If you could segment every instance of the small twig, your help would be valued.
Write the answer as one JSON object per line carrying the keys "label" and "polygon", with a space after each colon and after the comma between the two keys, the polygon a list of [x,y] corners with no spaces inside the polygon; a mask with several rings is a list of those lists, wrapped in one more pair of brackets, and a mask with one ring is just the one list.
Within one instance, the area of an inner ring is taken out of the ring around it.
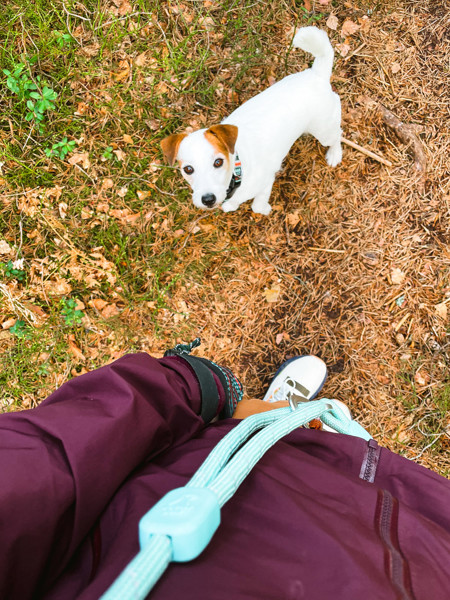
{"label": "small twig", "polygon": [[[122,17],[108,21],[94,28],[93,31],[97,31],[97,30],[107,26],[131,17],[139,15],[140,16],[145,15],[149,16],[153,16],[153,13],[147,12],[135,12],[130,14],[122,16]],[[156,24],[161,28],[158,22]],[[164,31],[163,33],[163,34],[165,38]]]}
{"label": "small twig", "polygon": [[357,55],[357,54],[360,50],[366,46],[366,42],[363,42],[360,46],[356,48],[353,52],[344,58],[344,62],[346,62],[352,58],[353,56]]}
{"label": "small twig", "polygon": [[97,185],[93,178],[81,167],[77,164],[74,164],[74,166],[78,168],[84,175],[90,179],[94,186]]}
{"label": "small twig", "polygon": [[[82,16],[74,13],[71,13],[66,7],[64,2],[62,2],[62,5],[64,10],[68,16],[70,16],[86,21],[91,21],[91,19],[87,17]],[[70,29],[69,32],[70,34]]]}
{"label": "small twig", "polygon": [[67,30],[72,38],[73,39],[75,40],[78,45],[82,47],[82,43],[74,36],[70,27],[69,21],[69,17],[71,16],[75,18],[78,18],[85,21],[91,21],[90,19],[77,14],[72,13],[68,11],[66,7],[64,2],[62,2],[62,4],[63,8],[66,13],[66,26]]}
{"label": "small twig", "polygon": [[285,227],[286,237],[287,244],[289,245],[291,244],[290,239],[289,230],[287,220],[287,215],[284,222]]}
{"label": "small twig", "polygon": [[315,247],[308,247],[308,250],[319,251],[333,253],[337,253],[342,254],[346,252],[345,250],[341,250],[325,248]]}
{"label": "small twig", "polygon": [[411,313],[407,313],[407,314],[403,316],[403,317],[395,327],[393,331],[398,332],[407,319],[411,316]]}
{"label": "small twig", "polygon": [[342,137],[341,141],[345,144],[372,158],[377,161],[387,166],[391,167],[394,165],[390,161],[359,145],[354,142]]}
{"label": "small twig", "polygon": [[198,222],[203,219],[210,216],[208,213],[197,218],[193,223],[190,230],[187,235],[182,246],[181,246],[180,250],[184,249],[186,245],[188,240],[193,232],[194,229]]}
{"label": "small twig", "polygon": [[422,144],[415,132],[413,126],[402,122],[400,119],[380,103],[369,98],[364,99],[368,107],[376,110],[385,124],[394,131],[398,138],[405,144],[411,147],[414,158],[414,166],[417,172],[419,172],[424,177],[426,173],[427,161],[425,152]]}
{"label": "small twig", "polygon": [[16,252],[16,260],[20,259],[19,258],[19,254],[20,254],[23,243],[23,226],[22,219],[20,219],[19,224],[20,236],[20,240],[19,245]]}
{"label": "small twig", "polygon": [[438,434],[433,434],[436,435],[435,439],[422,449],[416,456],[412,457],[413,460],[416,460],[422,456],[428,448],[432,447],[445,433],[446,432],[442,432]]}

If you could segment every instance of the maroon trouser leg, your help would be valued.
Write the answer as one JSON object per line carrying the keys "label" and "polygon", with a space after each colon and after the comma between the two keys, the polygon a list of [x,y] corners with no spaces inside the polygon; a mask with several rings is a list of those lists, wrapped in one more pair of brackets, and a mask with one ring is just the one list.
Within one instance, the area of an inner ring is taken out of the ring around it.
{"label": "maroon trouser leg", "polygon": [[109,365],[66,383],[38,407],[32,410],[0,415],[0,541],[2,559],[0,563],[0,599],[23,600],[36,596],[36,590],[44,590],[59,574],[124,480],[145,460],[189,439],[205,425],[200,417],[200,396],[198,383],[190,367],[178,358],[157,360],[143,353],[124,357]]}

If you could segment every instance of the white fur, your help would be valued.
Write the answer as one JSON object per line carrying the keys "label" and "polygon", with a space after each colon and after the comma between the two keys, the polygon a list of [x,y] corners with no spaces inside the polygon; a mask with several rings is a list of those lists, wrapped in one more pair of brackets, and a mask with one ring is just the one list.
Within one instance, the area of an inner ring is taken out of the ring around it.
{"label": "white fur", "polygon": [[[227,157],[217,152],[204,136],[206,129],[195,131],[183,139],[179,146],[177,158],[180,162],[181,172],[192,188],[194,205],[200,208],[206,208],[202,203],[202,196],[213,193],[217,199],[214,207],[221,205],[225,212],[234,211],[245,201],[253,199],[252,208],[254,212],[268,215],[271,209],[269,201],[275,176],[293,143],[303,134],[312,134],[323,145],[329,147],[326,157],[328,164],[334,168],[342,159],[341,138],[341,109],[339,96],[331,90],[330,80],[334,53],[326,33],[314,27],[306,27],[299,30],[293,39],[293,45],[311,53],[316,57],[311,69],[288,76],[246,102],[226,118],[221,124],[232,124],[239,128],[234,154]],[[230,199],[226,201],[226,193],[233,171],[234,161],[236,152],[242,164],[242,183]],[[226,159],[222,168],[215,168],[212,163],[219,157]],[[190,164],[194,169],[194,173],[188,177],[182,168]]]}

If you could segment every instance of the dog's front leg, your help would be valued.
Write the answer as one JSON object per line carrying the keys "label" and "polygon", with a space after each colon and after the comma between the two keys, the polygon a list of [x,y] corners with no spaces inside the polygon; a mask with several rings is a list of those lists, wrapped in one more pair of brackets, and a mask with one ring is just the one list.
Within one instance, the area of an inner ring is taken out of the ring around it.
{"label": "dog's front leg", "polygon": [[274,177],[271,182],[260,192],[256,195],[254,199],[252,204],[252,208],[253,212],[260,214],[267,215],[271,212],[271,207],[269,201],[274,181]]}
{"label": "dog's front leg", "polygon": [[230,200],[225,201],[222,205],[222,210],[225,212],[230,212],[234,211],[240,206],[241,202],[237,202],[230,199]]}

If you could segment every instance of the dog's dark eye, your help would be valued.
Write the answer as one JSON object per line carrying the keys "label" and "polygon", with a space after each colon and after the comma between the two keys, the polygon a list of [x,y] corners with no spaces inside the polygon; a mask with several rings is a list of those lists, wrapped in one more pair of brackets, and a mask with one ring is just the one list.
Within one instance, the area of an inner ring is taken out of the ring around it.
{"label": "dog's dark eye", "polygon": [[214,162],[214,167],[216,168],[220,168],[223,164],[224,160],[221,158],[217,158]]}
{"label": "dog's dark eye", "polygon": [[191,166],[189,165],[184,167],[184,172],[189,175],[190,175],[194,172],[194,168]]}

